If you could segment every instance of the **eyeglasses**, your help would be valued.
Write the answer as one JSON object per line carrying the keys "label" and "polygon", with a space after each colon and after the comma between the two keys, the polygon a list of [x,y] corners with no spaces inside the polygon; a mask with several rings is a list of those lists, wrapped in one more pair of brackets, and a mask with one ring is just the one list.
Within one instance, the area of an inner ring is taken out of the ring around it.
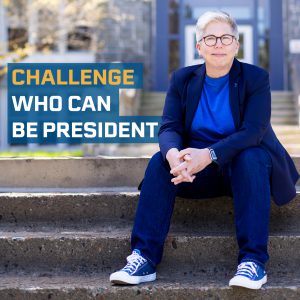
{"label": "eyeglasses", "polygon": [[226,46],[232,45],[233,39],[236,39],[236,37],[232,35],[228,34],[226,34],[219,37],[217,37],[213,35],[209,35],[199,40],[199,42],[203,40],[204,40],[205,44],[210,47],[215,46],[217,44],[217,40],[220,39],[221,43]]}

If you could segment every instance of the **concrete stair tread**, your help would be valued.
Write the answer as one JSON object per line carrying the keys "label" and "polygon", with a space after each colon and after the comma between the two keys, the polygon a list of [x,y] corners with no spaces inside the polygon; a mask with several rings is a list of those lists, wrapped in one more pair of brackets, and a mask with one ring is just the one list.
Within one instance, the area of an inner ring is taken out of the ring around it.
{"label": "concrete stair tread", "polygon": [[[41,227],[50,228],[76,228],[76,230],[96,228],[100,232],[102,227],[109,231],[109,227],[116,228],[124,226],[131,227],[133,222],[139,195],[138,191],[133,192],[107,191],[108,192],[90,193],[5,193],[0,194],[0,204],[1,208],[0,217],[1,226],[18,226],[17,230],[23,227],[29,230],[38,231]],[[225,196],[207,199],[190,199],[176,198],[172,221],[172,229],[175,226],[182,226],[183,230],[199,230],[199,228],[208,228],[208,232],[232,232],[234,225],[233,218],[234,214],[233,199],[229,197]],[[300,230],[299,222],[300,208],[300,188],[298,187],[298,192],[296,198],[288,204],[280,208],[272,201],[271,209],[270,230],[271,233],[285,232],[296,233]]]}
{"label": "concrete stair tread", "polygon": [[[120,198],[121,197],[136,198],[140,196],[140,191],[135,187],[103,187],[105,188],[94,189],[90,188],[82,189],[81,188],[75,189],[62,189],[58,188],[53,190],[48,188],[43,188],[38,191],[30,189],[31,190],[27,192],[23,191],[13,192],[0,192],[0,199],[9,199],[9,201],[18,200],[25,201],[25,199],[43,200],[47,200],[49,199],[57,201],[63,201],[68,198],[75,199],[87,199],[91,198],[100,197],[99,198],[112,196]],[[232,199],[228,196],[220,196],[212,198],[192,199],[188,199],[177,197],[177,199],[185,200],[190,201],[195,201],[204,202],[209,200],[220,199]],[[296,185],[296,198],[300,198],[300,185]],[[296,202],[294,198],[288,205],[282,206],[285,207],[290,206]],[[300,179],[299,181],[296,183],[300,183]]]}
{"label": "concrete stair tread", "polygon": [[68,188],[56,187],[58,188],[50,187],[45,187],[41,188],[35,187],[21,187],[17,188],[7,187],[0,187],[0,197],[4,196],[5,197],[29,197],[33,195],[38,196],[44,197],[42,196],[57,195],[72,195],[77,196],[75,195],[88,196],[95,195],[105,193],[139,193],[138,188],[133,186],[129,186],[107,187],[88,187]]}
{"label": "concrete stair tread", "polygon": [[[35,158],[37,159],[0,159],[0,172],[6,176],[0,176],[0,187],[5,188],[5,192],[19,188],[29,192],[31,188],[35,189],[48,188],[64,189],[73,188],[77,189],[84,188],[115,187],[137,187],[144,176],[149,159],[145,157],[109,158],[98,157],[94,158],[69,159],[62,158],[58,159],[52,158],[51,160]],[[292,157],[298,170],[300,170],[300,156]]]}
{"label": "concrete stair tread", "polygon": [[[112,272],[124,265],[126,256],[130,254],[130,241],[131,225],[122,224],[121,228],[112,226],[92,227],[90,229],[54,228],[45,227],[38,230],[8,226],[3,225],[0,237],[0,273],[15,272],[45,272],[51,274],[66,272],[79,274],[83,272],[87,274],[106,272]],[[163,272],[179,271],[188,272],[192,271],[199,272],[205,269],[206,275],[232,271],[238,251],[234,232],[209,232],[204,228],[203,233],[200,228],[196,231],[184,230],[180,231],[175,227],[170,232],[166,240],[163,262],[158,269]],[[300,233],[289,233],[281,232],[277,234],[270,234],[269,240],[270,262],[270,269],[274,272],[299,272],[299,261],[298,250],[300,246]]]}
{"label": "concrete stair tread", "polygon": [[[176,286],[178,287],[184,285],[188,287],[189,285],[200,288],[207,287],[211,285],[217,287],[229,287],[228,282],[231,277],[231,275],[218,273],[213,277],[204,273],[193,271],[191,271],[189,275],[179,271],[166,274],[166,271],[160,272],[158,269],[157,274],[157,280],[150,283],[144,283],[138,286],[122,286],[114,285],[109,282],[109,278],[110,272],[95,273],[87,274],[77,274],[63,273],[53,274],[45,272],[43,273],[37,273],[20,274],[12,273],[0,274],[0,289],[16,287],[16,282],[21,289],[25,284],[27,289],[36,287],[43,288],[51,287],[52,284],[57,288],[64,287],[68,288],[77,287],[87,287],[116,289],[133,288],[160,288],[166,285],[171,286]],[[269,272],[266,266],[267,274],[269,277],[268,283],[264,287],[268,288],[280,285],[287,287],[296,287],[300,288],[300,274],[294,273],[288,274],[284,272],[278,277],[278,272]]]}
{"label": "concrete stair tread", "polygon": [[[67,196],[82,197],[86,197],[106,195],[119,195],[138,196],[141,192],[135,187],[100,187],[98,188],[41,188],[37,190],[31,188],[26,191],[18,191],[4,192],[0,192],[0,197],[15,198],[26,198],[35,197],[40,198],[52,196],[50,197],[62,197]],[[296,185],[296,190],[297,194],[300,194],[300,185]],[[228,197],[227,196],[215,197],[218,198]]]}
{"label": "concrete stair tread", "polygon": [[109,281],[109,273],[105,273],[94,275],[91,274],[87,276],[81,275],[74,276],[66,274],[49,276],[45,275],[21,275],[5,274],[5,276],[0,276],[0,296],[10,295],[10,299],[26,299],[21,296],[31,296],[30,299],[77,299],[75,300],[88,299],[209,299],[295,299],[299,299],[300,291],[300,274],[279,274],[269,275],[268,282],[258,291],[235,287],[236,288],[229,287],[228,283],[233,274],[220,275],[212,277],[201,274],[166,273],[162,274],[158,273],[156,281],[135,286],[118,286],[112,285]]}
{"label": "concrete stair tread", "polygon": [[130,228],[133,226],[126,222],[120,222],[116,223],[112,222],[109,224],[107,219],[107,224],[103,225],[99,225],[79,224],[72,226],[57,226],[49,224],[43,224],[39,223],[28,226],[22,224],[17,226],[7,225],[1,226],[0,239],[8,238],[14,240],[25,240],[29,238],[32,239],[36,238],[39,239],[77,239],[98,239],[107,238],[128,239],[130,234]]}
{"label": "concrete stair tread", "polygon": [[300,133],[300,126],[296,126],[280,125],[276,125],[272,126],[276,134],[285,133]]}
{"label": "concrete stair tread", "polygon": [[[76,240],[95,239],[115,239],[129,241],[132,228],[132,222],[110,222],[107,219],[104,224],[99,225],[81,224],[63,226],[39,223],[28,226],[22,224],[13,226],[14,225],[1,225],[0,239],[7,239],[25,241],[28,239],[40,239],[57,240],[72,239]],[[216,229],[202,228],[204,227],[193,228],[186,226],[174,224],[171,224],[168,237],[170,238],[183,239],[214,239],[235,238],[235,234],[233,231],[227,230],[220,231]],[[282,231],[274,233],[270,233],[270,238],[285,238],[300,239],[300,228],[292,232],[288,232]]]}

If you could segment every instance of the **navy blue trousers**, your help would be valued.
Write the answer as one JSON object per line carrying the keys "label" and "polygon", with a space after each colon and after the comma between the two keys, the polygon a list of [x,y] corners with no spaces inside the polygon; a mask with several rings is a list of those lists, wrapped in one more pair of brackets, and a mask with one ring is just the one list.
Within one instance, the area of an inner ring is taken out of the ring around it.
{"label": "navy blue trousers", "polygon": [[258,146],[245,149],[238,153],[230,162],[221,167],[212,163],[198,173],[192,183],[181,183],[176,186],[171,182],[172,176],[168,162],[163,160],[161,152],[157,152],[151,159],[147,167],[142,185],[131,238],[131,249],[139,249],[144,257],[155,266],[160,263],[162,258],[164,243],[168,233],[176,196],[198,199],[222,196],[233,196],[236,233],[239,248],[238,263],[247,260],[255,261],[263,266],[269,258],[267,249],[269,230],[269,219],[271,199],[270,184],[270,178],[272,163],[270,156],[263,148]]}

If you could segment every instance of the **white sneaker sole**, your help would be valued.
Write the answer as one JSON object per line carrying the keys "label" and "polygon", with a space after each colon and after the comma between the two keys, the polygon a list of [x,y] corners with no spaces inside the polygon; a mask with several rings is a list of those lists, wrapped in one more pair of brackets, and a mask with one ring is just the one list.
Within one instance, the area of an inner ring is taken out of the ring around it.
{"label": "white sneaker sole", "polygon": [[156,280],[156,273],[151,274],[143,276],[131,276],[127,273],[122,271],[117,271],[119,272],[112,273],[110,276],[110,282],[116,284],[130,284],[134,285],[139,284],[145,282],[150,282]]}
{"label": "white sneaker sole", "polygon": [[260,289],[264,283],[265,284],[267,281],[267,275],[265,275],[262,279],[257,281],[253,281],[243,276],[236,276],[232,278],[229,282],[229,286],[236,286],[243,287],[251,289]]}

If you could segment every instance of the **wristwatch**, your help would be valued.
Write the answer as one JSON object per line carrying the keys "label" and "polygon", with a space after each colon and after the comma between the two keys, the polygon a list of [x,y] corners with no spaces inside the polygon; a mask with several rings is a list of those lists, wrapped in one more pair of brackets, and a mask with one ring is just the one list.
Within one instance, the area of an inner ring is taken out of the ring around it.
{"label": "wristwatch", "polygon": [[217,159],[217,157],[214,150],[212,148],[208,147],[210,154],[210,155],[212,162],[218,164]]}

